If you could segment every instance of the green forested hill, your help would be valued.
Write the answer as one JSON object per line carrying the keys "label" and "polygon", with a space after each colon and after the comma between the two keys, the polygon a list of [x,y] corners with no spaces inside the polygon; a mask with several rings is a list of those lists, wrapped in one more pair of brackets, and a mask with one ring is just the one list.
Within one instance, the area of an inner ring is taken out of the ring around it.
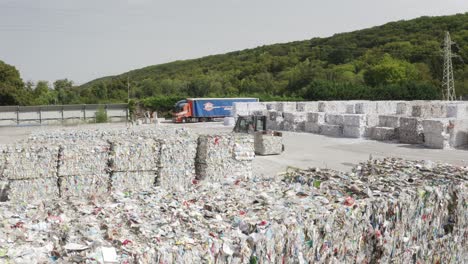
{"label": "green forested hill", "polygon": [[120,75],[101,78],[72,89],[69,96],[64,96],[64,101],[89,103],[109,101],[127,101],[127,76],[131,83],[131,97],[141,99],[151,97],[160,98],[194,96],[229,96],[252,95],[267,99],[280,99],[285,97],[314,100],[349,99],[433,99],[440,97],[440,82],[443,68],[441,45],[446,31],[450,31],[452,38],[458,45],[453,47],[461,57],[454,60],[457,95],[468,95],[468,66],[462,62],[468,62],[468,13],[449,16],[435,17],[423,17],[412,20],[393,22],[380,26],[348,33],[337,34],[327,38],[316,38],[288,43],[270,45],[191,60],[179,61],[137,69]]}

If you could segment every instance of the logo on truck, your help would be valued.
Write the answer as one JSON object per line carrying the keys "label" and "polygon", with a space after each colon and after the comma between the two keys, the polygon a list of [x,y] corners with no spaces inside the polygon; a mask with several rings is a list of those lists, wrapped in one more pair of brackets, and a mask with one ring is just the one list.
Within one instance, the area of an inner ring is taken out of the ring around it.
{"label": "logo on truck", "polygon": [[204,110],[208,111],[212,111],[214,109],[214,105],[212,103],[208,102],[204,104]]}

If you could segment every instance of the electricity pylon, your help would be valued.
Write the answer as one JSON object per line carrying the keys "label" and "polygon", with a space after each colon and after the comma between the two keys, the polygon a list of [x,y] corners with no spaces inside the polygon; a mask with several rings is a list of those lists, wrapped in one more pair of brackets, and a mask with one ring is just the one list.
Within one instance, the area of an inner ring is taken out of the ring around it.
{"label": "electricity pylon", "polygon": [[456,57],[452,53],[451,46],[455,43],[451,41],[450,33],[447,30],[444,42],[444,61],[443,78],[442,83],[443,95],[443,99],[450,101],[456,100],[455,85],[454,78],[452,61],[452,57]]}

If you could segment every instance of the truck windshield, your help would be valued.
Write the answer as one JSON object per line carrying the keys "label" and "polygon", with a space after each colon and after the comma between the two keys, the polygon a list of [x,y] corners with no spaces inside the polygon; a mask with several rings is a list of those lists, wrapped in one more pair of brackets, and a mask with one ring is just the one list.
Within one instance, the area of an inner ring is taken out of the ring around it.
{"label": "truck windshield", "polygon": [[178,101],[174,106],[173,112],[176,113],[178,113],[182,111],[184,106],[186,105],[187,101],[185,100],[180,100],[182,101]]}

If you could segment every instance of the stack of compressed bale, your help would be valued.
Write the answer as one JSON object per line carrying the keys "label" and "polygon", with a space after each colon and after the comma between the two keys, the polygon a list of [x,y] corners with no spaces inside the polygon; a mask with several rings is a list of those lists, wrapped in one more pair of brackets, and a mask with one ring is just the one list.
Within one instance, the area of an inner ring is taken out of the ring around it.
{"label": "stack of compressed bale", "polygon": [[252,135],[230,134],[221,134],[217,135],[201,135],[198,140],[198,144],[196,160],[196,169],[197,179],[212,182],[217,182],[225,179],[250,178],[252,175],[252,163],[255,156],[254,149],[254,139]]}
{"label": "stack of compressed bale", "polygon": [[307,113],[305,112],[284,112],[283,115],[284,119],[283,126],[283,130],[287,131],[291,131],[298,132],[304,131],[305,127],[305,123],[307,119]]}
{"label": "stack of compressed bale", "polygon": [[318,104],[318,112],[335,113],[346,113],[347,109],[347,104],[349,104],[345,101],[319,101]]}
{"label": "stack of compressed bale", "polygon": [[124,192],[131,191],[143,191],[148,190],[154,186],[158,165],[158,161],[161,147],[160,144],[151,138],[129,135],[121,135],[117,137],[108,137],[107,140],[110,145],[109,165],[111,172],[111,181],[112,191]]}
{"label": "stack of compressed bale", "polygon": [[277,110],[277,106],[278,102],[267,102],[263,103],[265,104],[267,110]]}
{"label": "stack of compressed bale", "polygon": [[198,140],[198,136],[186,130],[176,130],[173,135],[169,137],[159,138],[158,141],[161,145],[161,150],[159,156],[159,167],[156,180],[156,185],[160,186],[167,189],[176,189],[174,190],[187,189],[196,177],[195,163],[197,152]]}
{"label": "stack of compressed bale", "polygon": [[297,103],[295,102],[278,102],[277,105],[277,111],[282,112],[280,113],[289,112],[295,112],[297,108]]}
{"label": "stack of compressed bale", "polygon": [[284,120],[282,114],[282,112],[279,112],[275,110],[268,110],[267,115],[267,119],[266,126],[267,130],[283,130],[284,126]]}
{"label": "stack of compressed bale", "polygon": [[322,125],[325,124],[325,113],[323,112],[309,112],[311,113],[307,113],[307,120],[305,124],[305,131],[311,133],[320,134]]}
{"label": "stack of compressed bale", "polygon": [[415,103],[412,107],[411,117],[426,118],[443,118],[447,116],[447,104],[448,103],[435,101],[436,102],[427,102]]}
{"label": "stack of compressed bale", "polygon": [[3,146],[4,156],[5,160],[3,172],[4,179],[8,180],[7,194],[10,201],[17,202],[25,202],[37,200],[49,200],[59,197],[59,191],[57,187],[57,160],[59,149],[58,144],[35,144],[31,142],[20,144]]}
{"label": "stack of compressed bale", "polygon": [[297,102],[296,105],[296,111],[299,112],[318,112],[318,108],[319,102],[317,101],[310,101],[308,102]]}
{"label": "stack of compressed bale", "polygon": [[398,134],[400,125],[400,120],[401,116],[397,115],[380,115],[378,116],[379,120],[379,125],[373,128],[372,129],[371,136],[370,134],[371,139],[382,141],[386,141],[395,140],[399,138]]}
{"label": "stack of compressed bale", "polygon": [[456,103],[451,103],[447,104],[447,117],[451,118],[462,119],[468,119],[468,103],[464,102],[458,102]]}
{"label": "stack of compressed bale", "polygon": [[195,178],[195,163],[198,140],[198,135],[185,128],[154,128],[135,128],[131,131],[136,135],[149,139],[154,140],[158,146],[153,155],[156,168],[155,171],[156,176],[154,185],[167,189],[180,190],[187,188]]}
{"label": "stack of compressed bale", "polygon": [[258,115],[259,111],[261,115],[265,114],[267,110],[267,108],[265,104],[261,102],[234,102],[232,106],[231,112],[231,116],[235,118],[239,116],[245,116],[254,114],[256,111]]}
{"label": "stack of compressed bale", "polygon": [[422,121],[422,123],[424,134],[424,144],[426,147],[440,149],[462,148],[468,146],[468,120],[448,118],[436,118],[432,119],[426,119]]}
{"label": "stack of compressed bale", "polygon": [[397,106],[396,113],[397,115],[406,116],[410,116],[412,112],[412,106],[418,101],[400,101],[402,102],[397,102]]}
{"label": "stack of compressed bale", "polygon": [[109,164],[110,144],[105,140],[101,138],[92,138],[88,140],[67,140],[60,143],[59,162],[58,172],[59,178],[59,184],[60,192],[62,197],[78,197],[101,196],[107,194],[110,186],[109,169]]}
{"label": "stack of compressed bale", "polygon": [[357,114],[356,109],[356,104],[359,103],[364,103],[368,101],[362,100],[354,100],[352,101],[347,101],[345,105],[346,109],[346,113],[349,114]]}
{"label": "stack of compressed bale", "polygon": [[264,131],[260,132],[256,132],[254,140],[255,148],[255,154],[260,155],[275,155],[280,154],[283,150],[283,144],[282,137],[281,133],[277,132]]}
{"label": "stack of compressed bale", "polygon": [[344,137],[355,138],[361,138],[367,136],[368,132],[367,120],[367,116],[363,114],[344,114],[343,117],[343,135]]}
{"label": "stack of compressed bale", "polygon": [[321,125],[320,126],[320,134],[335,137],[342,137],[343,135],[344,119],[344,115],[342,114],[330,113],[326,113],[325,116],[325,123]]}
{"label": "stack of compressed bale", "polygon": [[420,144],[424,143],[424,135],[422,123],[422,119],[417,117],[401,117],[400,120],[400,126],[398,132],[399,137],[399,141],[402,143],[413,144]]}

